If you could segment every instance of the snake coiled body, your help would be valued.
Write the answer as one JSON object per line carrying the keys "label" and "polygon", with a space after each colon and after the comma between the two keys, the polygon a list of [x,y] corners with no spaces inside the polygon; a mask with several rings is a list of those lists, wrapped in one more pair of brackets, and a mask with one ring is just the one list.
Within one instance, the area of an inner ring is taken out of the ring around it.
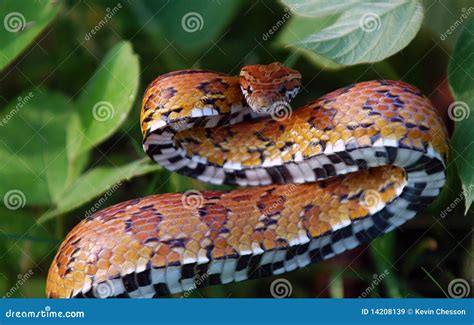
{"label": "snake coiled body", "polygon": [[[147,89],[143,98],[141,120],[145,152],[155,161],[170,170],[214,184],[236,184],[245,188],[228,191],[210,191],[161,194],[127,201],[105,209],[83,220],[67,235],[50,267],[46,291],[48,297],[157,297],[205,286],[240,281],[288,272],[344,252],[394,229],[415,216],[416,212],[425,207],[438,195],[445,182],[445,164],[448,145],[446,127],[429,100],[411,85],[397,81],[368,81],[344,87],[281,116],[265,116],[270,106],[291,99],[299,88],[298,74],[277,64],[245,68],[240,78],[209,71],[195,70],[176,71],[158,77]],[[263,113],[255,111],[254,106],[266,108]]]}

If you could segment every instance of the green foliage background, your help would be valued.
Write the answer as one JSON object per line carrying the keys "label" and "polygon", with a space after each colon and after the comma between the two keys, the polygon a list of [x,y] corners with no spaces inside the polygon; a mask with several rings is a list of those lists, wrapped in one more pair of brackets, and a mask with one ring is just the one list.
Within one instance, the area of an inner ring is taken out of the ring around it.
{"label": "green foliage background", "polygon": [[[465,103],[470,114],[474,105],[474,18],[469,19],[470,1],[400,1],[356,0],[343,2],[320,0],[253,1],[249,0],[161,1],[26,1],[4,0],[0,5],[0,17],[4,24],[0,30],[0,187],[0,198],[18,189],[24,196],[19,208],[9,210],[6,203],[0,206],[0,296],[43,297],[47,271],[59,244],[69,230],[99,202],[102,208],[121,201],[152,194],[214,187],[169,172],[150,162],[142,151],[138,119],[142,92],[158,74],[178,69],[201,68],[237,74],[243,65],[280,61],[302,72],[304,89],[296,100],[295,106],[350,83],[373,79],[399,79],[414,84],[430,97],[454,134],[447,186],[433,205],[414,220],[369,245],[287,275],[293,287],[292,297],[358,297],[373,283],[374,275],[387,274],[380,285],[374,286],[369,297],[445,297],[449,281],[458,278],[470,279],[472,275],[472,213],[469,209],[474,193],[470,190],[474,175],[473,114],[454,124],[447,109],[455,100]],[[269,297],[271,278],[202,289],[191,294],[195,297]],[[105,101],[113,107],[113,115],[102,122],[93,118],[94,105]],[[21,30],[11,32],[5,26],[7,15],[19,12],[26,20]],[[362,30],[360,21],[367,12],[376,13],[380,26],[370,33]],[[183,27],[183,16],[197,12],[201,18],[197,29],[191,32]],[[22,286],[17,281],[31,270],[34,274]]]}

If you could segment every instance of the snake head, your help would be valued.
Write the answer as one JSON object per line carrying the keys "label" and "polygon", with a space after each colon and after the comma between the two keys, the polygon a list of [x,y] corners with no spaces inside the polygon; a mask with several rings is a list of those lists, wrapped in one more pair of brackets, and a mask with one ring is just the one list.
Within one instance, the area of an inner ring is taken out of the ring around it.
{"label": "snake head", "polygon": [[241,69],[239,80],[241,89],[249,106],[255,111],[259,113],[271,113],[281,106],[289,106],[289,102],[297,95],[301,85],[301,74],[297,71],[284,66],[280,62],[276,62],[266,65],[249,65]]}

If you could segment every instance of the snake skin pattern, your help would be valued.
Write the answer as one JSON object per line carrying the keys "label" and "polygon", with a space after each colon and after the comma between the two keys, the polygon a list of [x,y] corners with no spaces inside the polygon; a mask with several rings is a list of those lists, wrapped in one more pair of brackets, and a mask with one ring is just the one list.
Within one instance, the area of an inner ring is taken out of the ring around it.
{"label": "snake skin pattern", "polygon": [[299,86],[299,74],[278,64],[246,67],[239,78],[204,70],[177,71],[160,76],[149,85],[143,98],[141,120],[145,152],[155,161],[169,170],[215,184],[234,184],[248,187],[229,191],[213,191],[160,194],[121,203],[98,212],[79,223],[64,240],[49,270],[46,291],[47,297],[157,297],[215,284],[222,284],[284,273],[339,254],[394,229],[412,218],[438,195],[445,182],[445,165],[448,143],[445,125],[428,99],[411,85],[397,81],[368,81],[344,87],[293,111],[285,118],[266,118],[251,108],[262,107],[265,114],[273,104],[293,98]]}

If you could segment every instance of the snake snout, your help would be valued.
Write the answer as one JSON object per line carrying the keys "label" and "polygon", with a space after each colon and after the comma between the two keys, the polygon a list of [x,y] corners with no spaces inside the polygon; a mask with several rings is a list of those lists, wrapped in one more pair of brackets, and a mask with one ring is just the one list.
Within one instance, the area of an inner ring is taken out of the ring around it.
{"label": "snake snout", "polygon": [[268,65],[257,65],[247,66],[242,69],[239,77],[240,87],[244,95],[248,105],[256,112],[270,114],[281,106],[289,107],[289,103],[297,94],[301,86],[301,74],[297,71],[284,66],[280,63],[276,62]]}

